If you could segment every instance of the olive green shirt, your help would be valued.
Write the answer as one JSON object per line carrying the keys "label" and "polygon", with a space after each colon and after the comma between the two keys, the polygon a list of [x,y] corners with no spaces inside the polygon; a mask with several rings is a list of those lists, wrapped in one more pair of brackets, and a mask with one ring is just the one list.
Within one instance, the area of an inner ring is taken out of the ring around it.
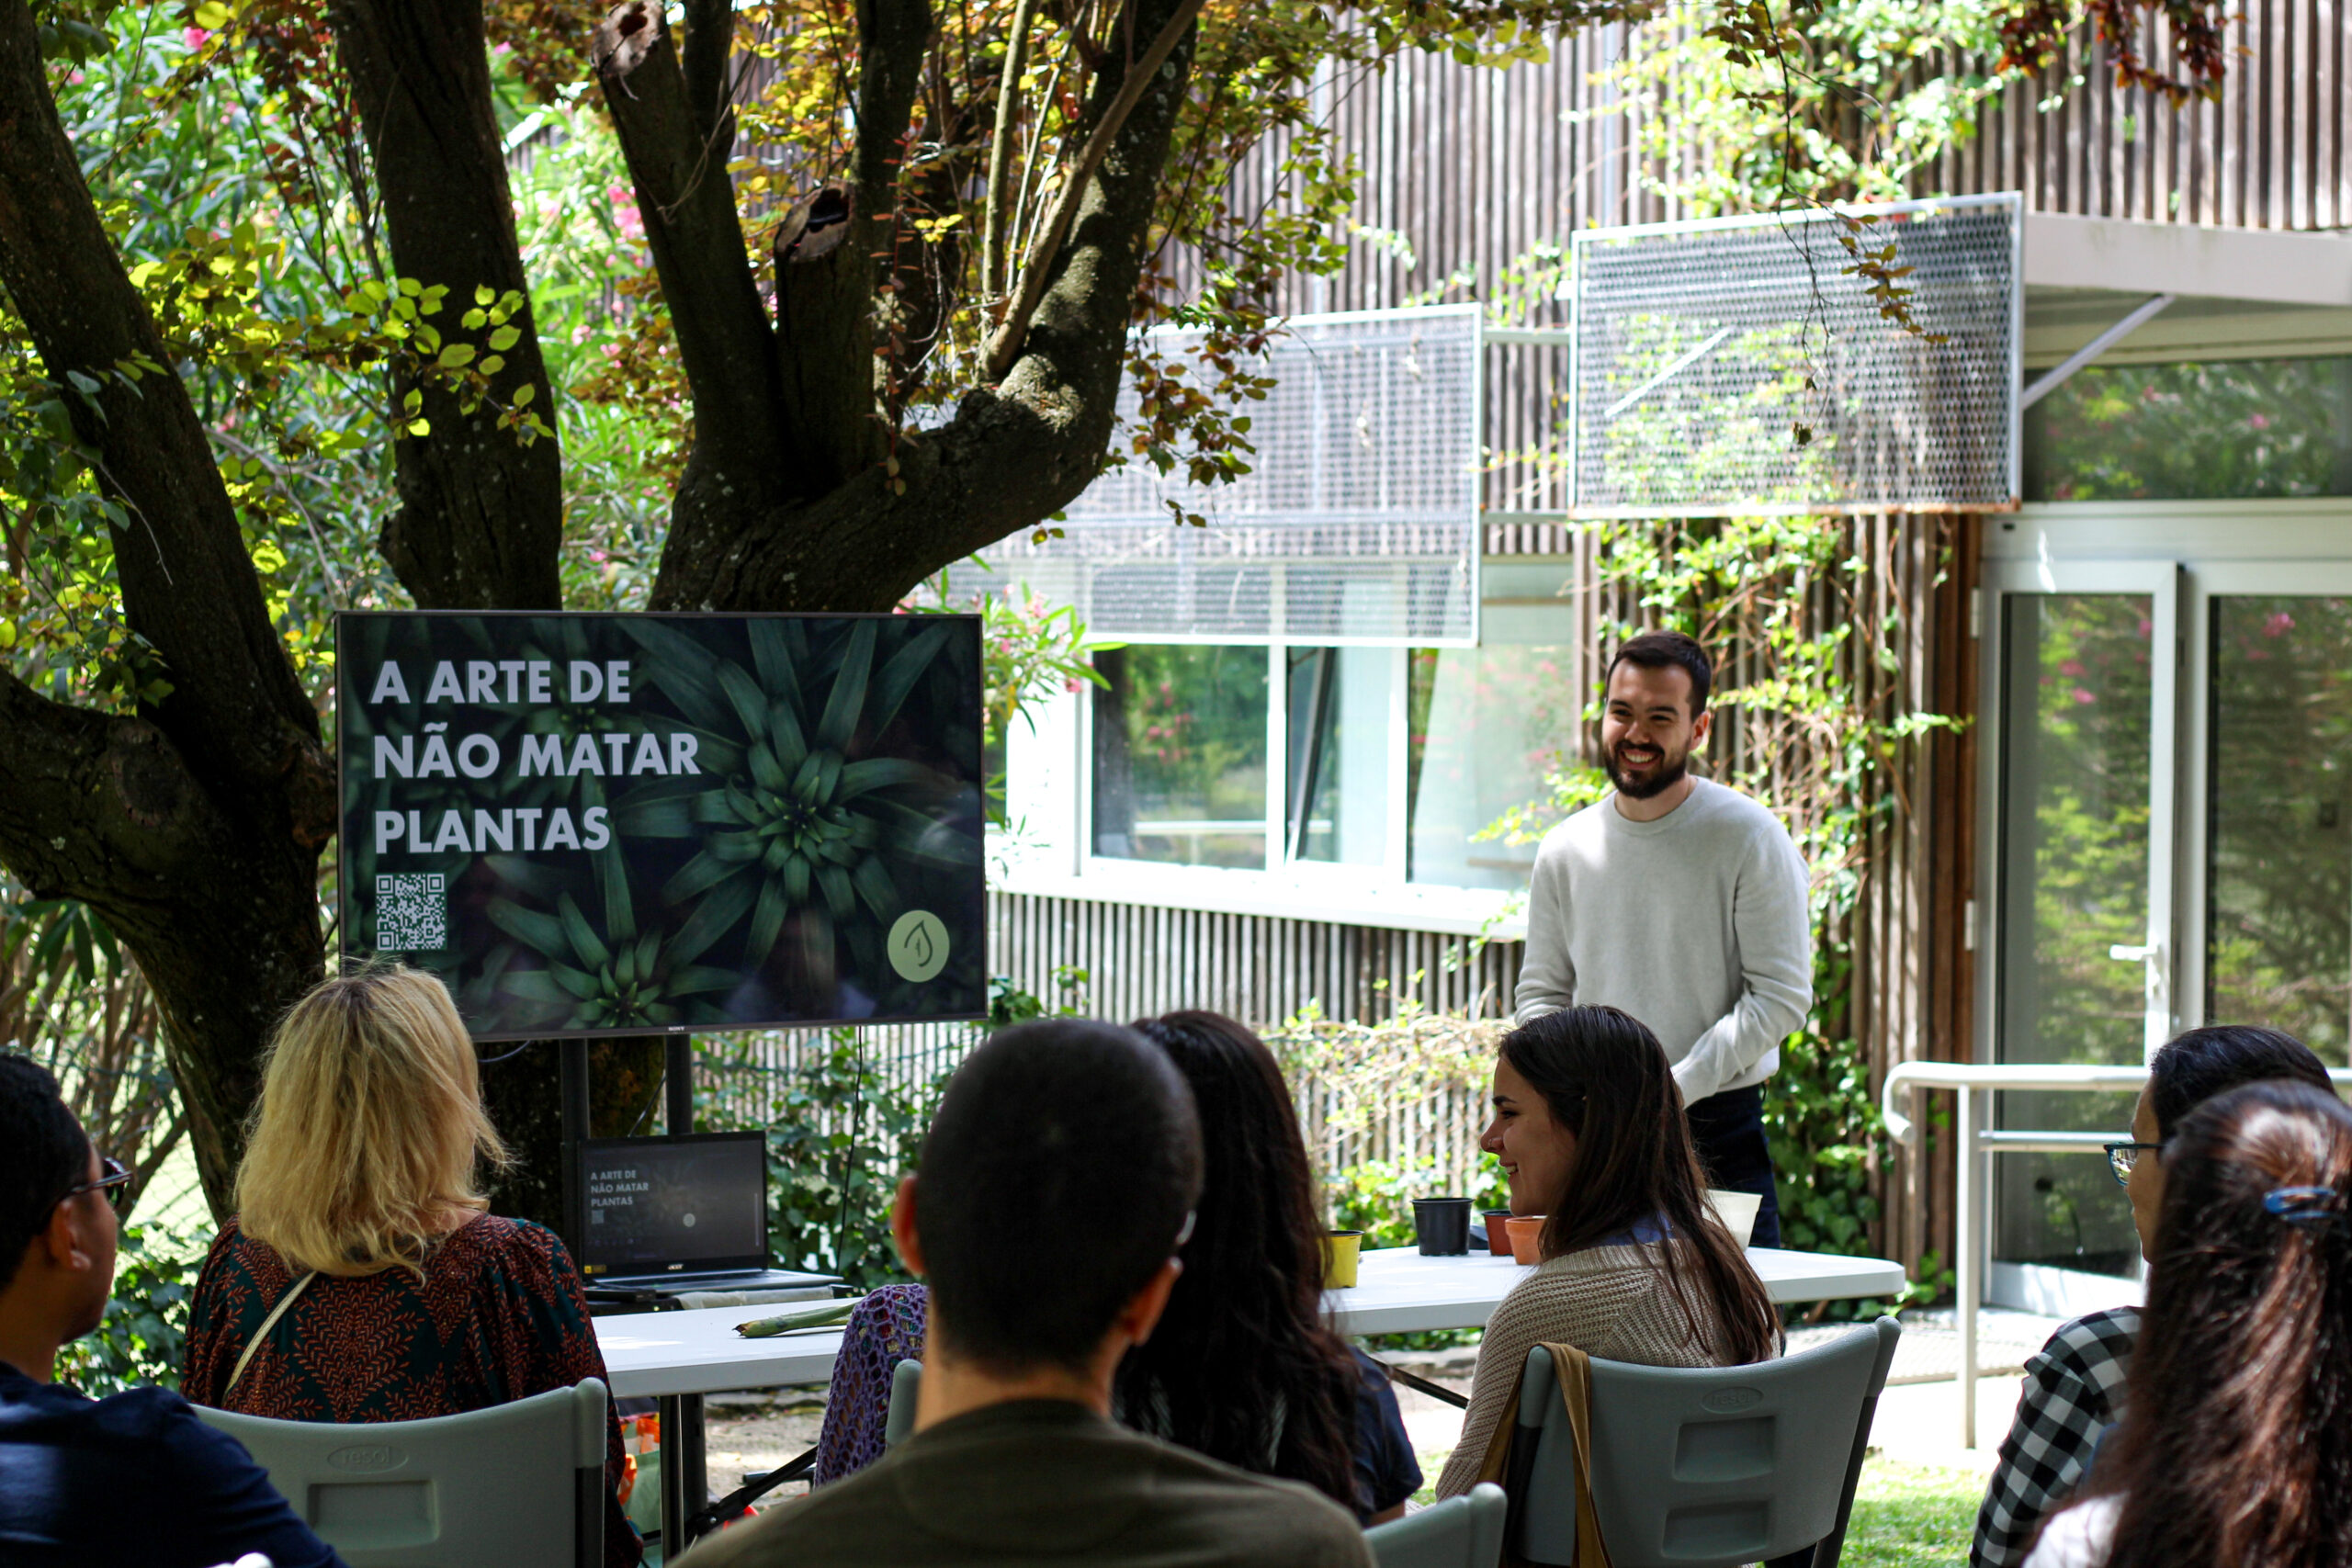
{"label": "olive green shirt", "polygon": [[926,1568],[933,1564],[1049,1563],[1089,1568],[1373,1568],[1363,1530],[1343,1508],[1304,1484],[1251,1475],[1188,1450],[1125,1430],[1074,1403],[1029,1399],[993,1405],[944,1421],[912,1437],[864,1472],[710,1537],[679,1559],[679,1568]]}

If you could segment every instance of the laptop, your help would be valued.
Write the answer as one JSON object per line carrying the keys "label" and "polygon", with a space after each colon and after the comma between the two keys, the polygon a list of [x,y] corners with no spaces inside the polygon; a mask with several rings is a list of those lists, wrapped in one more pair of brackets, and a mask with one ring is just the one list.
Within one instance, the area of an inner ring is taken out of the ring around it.
{"label": "laptop", "polygon": [[835,1276],[771,1269],[767,1250],[767,1187],[764,1134],[756,1132],[592,1140],[580,1144],[574,1179],[580,1236],[576,1260],[592,1292],[625,1292],[672,1294],[693,1291],[743,1291],[836,1283]]}

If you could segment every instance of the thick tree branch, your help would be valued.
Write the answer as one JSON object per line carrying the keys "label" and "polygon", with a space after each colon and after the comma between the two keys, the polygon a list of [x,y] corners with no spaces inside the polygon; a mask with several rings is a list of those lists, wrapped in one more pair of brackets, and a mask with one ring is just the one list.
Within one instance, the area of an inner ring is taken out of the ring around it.
{"label": "thick tree branch", "polygon": [[862,0],[855,145],[845,231],[827,246],[814,233],[786,244],[792,224],[779,237],[775,273],[777,332],[785,414],[796,461],[809,481],[798,494],[821,496],[883,460],[886,443],[876,396],[875,290],[891,276],[901,212],[898,176],[933,26],[928,0]]}
{"label": "thick tree branch", "polygon": [[735,137],[729,73],[735,28],[734,0],[687,0],[681,55],[687,104],[700,139],[731,157]]}
{"label": "thick tree branch", "polygon": [[[449,306],[436,324],[448,333],[481,286],[524,294],[526,307],[509,323],[522,332],[491,382],[498,401],[511,404],[519,388],[534,387],[537,409],[552,408],[551,391],[530,313],[501,139],[492,112],[481,0],[334,0],[329,8],[343,67],[351,81],[374,164],[394,266],[401,275],[447,288]],[[402,506],[384,525],[379,547],[420,605],[439,608],[559,608],[562,503],[560,452],[550,438],[525,446],[487,401],[468,416],[454,392],[425,385],[423,409],[431,434],[395,439],[396,474]],[[401,396],[421,384],[404,378],[393,389]]]}
{"label": "thick tree branch", "polygon": [[[1013,370],[995,391],[972,392],[944,430],[901,440],[896,477],[873,468],[813,502],[789,505],[689,539],[673,534],[653,597],[654,608],[886,610],[931,572],[1055,511],[1080,493],[1098,472],[1113,425],[1126,346],[1126,332],[1157,193],[1192,62],[1189,29],[1143,88],[1092,175]],[[1159,30],[1190,0],[1155,0],[1139,24]],[[1114,98],[1119,85],[1106,81],[1101,95]]]}
{"label": "thick tree branch", "polygon": [[130,514],[112,540],[128,622],[164,657],[173,689],[155,712],[158,724],[198,765],[273,791],[293,783],[308,793],[298,820],[332,817],[332,774],[319,751],[317,720],[271,624],[236,516],[186,389],[168,369],[130,383],[120,368],[140,359],[161,367],[165,355],[153,320],[132,286],[98,216],[50,95],[34,20],[24,0],[0,0],[0,276],[55,383],[70,389],[77,374],[98,389],[62,394],[82,441],[96,452],[101,485]]}
{"label": "thick tree branch", "polygon": [[319,843],[252,830],[250,804],[237,792],[209,788],[187,757],[157,726],[142,719],[96,714],[44,698],[0,667],[0,863],[39,896],[79,897],[100,910],[129,946],[157,999],[202,1179],[217,1211],[226,1212],[245,1113],[258,1087],[258,1047],[279,1011],[320,974],[323,949],[316,912],[315,865]]}
{"label": "thick tree branch", "polygon": [[706,141],[688,101],[686,82],[655,0],[624,0],[596,29],[592,58],[630,172],[682,364],[694,396],[695,447],[673,525],[684,524],[724,493],[735,503],[793,492],[797,476],[787,472],[774,342],[748,261],[727,164],[732,149]]}
{"label": "thick tree branch", "polygon": [[1054,275],[1051,268],[1082,202],[1087,199],[1091,181],[1129,117],[1180,42],[1188,36],[1206,0],[1182,0],[1157,34],[1148,49],[1127,71],[1114,96],[1100,115],[1071,173],[1024,261],[1013,299],[988,344],[984,378],[991,382],[1001,380],[1016,360],[1034,313]]}

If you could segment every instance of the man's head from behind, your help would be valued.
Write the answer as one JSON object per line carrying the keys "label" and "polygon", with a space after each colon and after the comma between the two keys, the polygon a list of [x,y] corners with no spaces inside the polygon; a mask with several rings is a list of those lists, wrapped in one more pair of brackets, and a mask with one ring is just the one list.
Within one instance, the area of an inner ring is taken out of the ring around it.
{"label": "man's head from behind", "polygon": [[[94,1186],[99,1177],[99,1159],[49,1072],[21,1054],[0,1053],[0,1337],[11,1345],[62,1344],[96,1327],[111,1291],[118,1233],[107,1194]],[[44,1364],[17,1370],[44,1380],[51,1369]]]}
{"label": "man's head from behind", "polygon": [[1201,1187],[1201,1139],[1191,1094],[1167,1057],[1130,1030],[1091,1021],[1052,1019],[1005,1029],[973,1053],[955,1073],[926,1138],[915,1181],[910,1217],[934,1308],[933,1332],[948,1353],[1001,1375],[1046,1368],[1081,1373],[1092,1367],[1123,1311],[1157,1279],[1178,1247]]}

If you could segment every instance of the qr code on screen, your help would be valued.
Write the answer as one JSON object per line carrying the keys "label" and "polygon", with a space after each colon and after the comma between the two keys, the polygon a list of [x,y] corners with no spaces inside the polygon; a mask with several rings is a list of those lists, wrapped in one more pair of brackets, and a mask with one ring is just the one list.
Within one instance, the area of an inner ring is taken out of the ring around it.
{"label": "qr code on screen", "polygon": [[445,878],[442,874],[379,874],[374,880],[377,897],[377,946],[379,952],[429,952],[443,950],[447,944],[447,904]]}

